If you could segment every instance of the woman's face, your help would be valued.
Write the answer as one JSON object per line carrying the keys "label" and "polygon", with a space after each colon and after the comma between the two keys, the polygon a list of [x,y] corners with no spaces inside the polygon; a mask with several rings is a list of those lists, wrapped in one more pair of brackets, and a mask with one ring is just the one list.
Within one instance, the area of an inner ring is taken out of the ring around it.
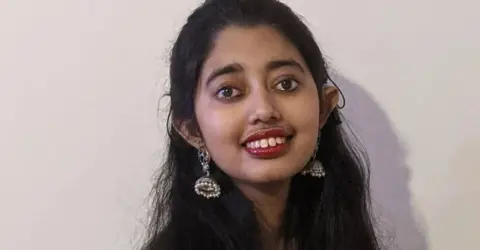
{"label": "woman's face", "polygon": [[249,28],[230,26],[219,33],[212,50],[205,62],[199,78],[195,101],[196,116],[203,141],[213,160],[224,172],[235,180],[246,183],[263,183],[288,179],[303,169],[313,153],[318,135],[320,123],[319,100],[317,88],[305,62],[297,49],[276,30],[267,26],[258,26]]}

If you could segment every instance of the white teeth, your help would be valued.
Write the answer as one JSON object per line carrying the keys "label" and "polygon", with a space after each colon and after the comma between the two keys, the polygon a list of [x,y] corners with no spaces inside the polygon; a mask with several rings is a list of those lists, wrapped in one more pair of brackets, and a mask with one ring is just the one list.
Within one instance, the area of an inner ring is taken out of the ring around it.
{"label": "white teeth", "polygon": [[274,138],[269,138],[268,141],[268,145],[272,147],[276,146],[277,142],[276,144],[276,139]]}
{"label": "white teeth", "polygon": [[261,141],[260,139],[261,148],[267,148],[268,146],[268,140],[266,139],[262,139]]}
{"label": "white teeth", "polygon": [[282,144],[286,142],[286,138],[284,137],[270,137],[272,138],[267,138],[255,141],[249,142],[246,145],[247,148],[253,148],[251,149],[261,148],[274,147],[278,145],[278,144]]}

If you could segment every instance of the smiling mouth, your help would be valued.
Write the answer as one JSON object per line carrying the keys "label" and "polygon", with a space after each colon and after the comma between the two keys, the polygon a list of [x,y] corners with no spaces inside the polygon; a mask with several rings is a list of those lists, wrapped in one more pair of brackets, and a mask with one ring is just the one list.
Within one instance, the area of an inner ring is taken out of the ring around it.
{"label": "smiling mouth", "polygon": [[275,127],[268,129],[260,130],[248,136],[244,143],[242,145],[244,149],[250,156],[254,158],[267,159],[271,159],[280,157],[287,153],[292,140],[294,136],[293,136],[292,132],[282,127]]}
{"label": "smiling mouth", "polygon": [[264,149],[278,146],[286,143],[293,138],[293,136],[289,136],[283,137],[284,136],[280,137],[270,137],[256,140],[245,143],[244,146],[248,149]]}
{"label": "smiling mouth", "polygon": [[273,159],[281,157],[287,153],[290,145],[290,141],[292,137],[271,137],[267,139],[267,138],[255,141],[249,142],[244,148],[249,155],[254,158],[261,159]]}

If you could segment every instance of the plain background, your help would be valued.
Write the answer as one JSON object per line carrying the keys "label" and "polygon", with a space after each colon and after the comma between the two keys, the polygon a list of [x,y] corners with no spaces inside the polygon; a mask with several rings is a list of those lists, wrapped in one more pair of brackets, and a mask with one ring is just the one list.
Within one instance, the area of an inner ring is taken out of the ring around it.
{"label": "plain background", "polygon": [[[0,250],[118,250],[137,249],[142,236],[147,197],[152,183],[152,178],[162,159],[166,98],[161,98],[168,83],[168,51],[187,15],[200,0],[128,0],[0,0]],[[478,156],[480,152],[480,17],[478,0],[409,0],[395,1],[373,0],[290,0],[289,5],[304,16],[320,44],[347,99],[345,112],[369,151],[372,163],[372,183],[375,207],[384,236],[394,249],[425,250],[478,249],[480,244],[480,193]],[[160,112],[157,118],[157,104],[160,100]]]}

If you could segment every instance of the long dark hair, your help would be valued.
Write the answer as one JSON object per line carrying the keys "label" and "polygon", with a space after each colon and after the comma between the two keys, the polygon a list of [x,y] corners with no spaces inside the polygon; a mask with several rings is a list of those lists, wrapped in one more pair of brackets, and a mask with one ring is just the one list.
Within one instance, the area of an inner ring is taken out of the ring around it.
{"label": "long dark hair", "polygon": [[[283,34],[300,52],[314,77],[320,97],[323,87],[330,78],[327,72],[327,65],[313,36],[307,27],[291,9],[281,2],[274,0],[209,0],[204,3],[191,14],[181,30],[172,50],[170,70],[170,93],[171,103],[167,126],[169,137],[168,153],[154,190],[154,208],[144,250],[253,250],[260,249],[259,228],[254,212],[252,203],[235,187],[230,179],[212,162],[213,175],[222,187],[222,194],[221,198],[208,200],[195,194],[194,183],[202,175],[200,163],[197,158],[197,150],[188,144],[174,129],[172,121],[192,121],[192,126],[197,126],[194,109],[194,96],[200,71],[218,33],[229,25],[247,26],[268,25]],[[293,176],[282,228],[284,241],[295,245],[295,249],[355,250],[372,250],[379,249],[370,212],[368,176],[368,162],[361,148],[353,146],[340,123],[341,115],[338,109],[335,109],[322,129],[317,159],[323,163],[327,174],[323,179],[303,176]]]}

